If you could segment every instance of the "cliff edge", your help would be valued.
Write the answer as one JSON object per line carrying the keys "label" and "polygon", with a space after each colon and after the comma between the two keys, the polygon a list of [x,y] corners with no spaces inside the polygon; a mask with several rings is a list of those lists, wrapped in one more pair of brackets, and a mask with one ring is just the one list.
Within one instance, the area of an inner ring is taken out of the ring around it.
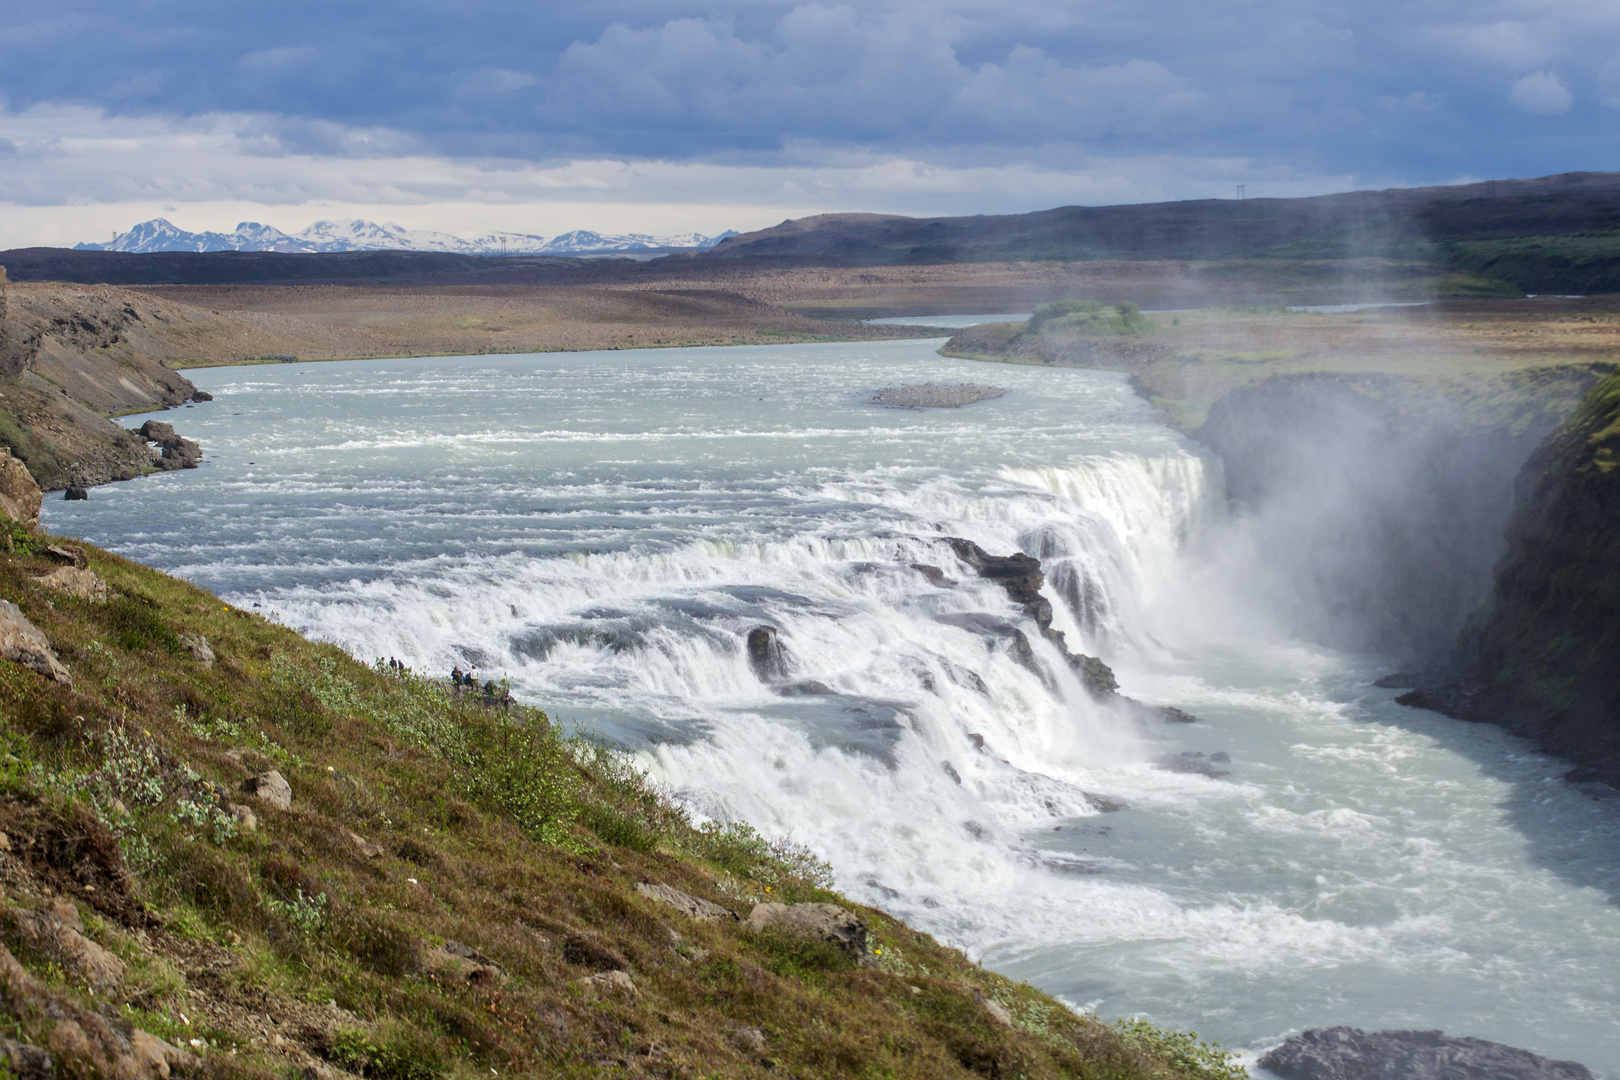
{"label": "cliff edge", "polygon": [[1577,763],[1579,775],[1620,784],[1620,371],[1597,383],[1574,414],[1533,452],[1519,475],[1506,555],[1497,566],[1491,598],[1470,620],[1458,645],[1466,681],[1448,687],[1416,690],[1398,700],[1466,719],[1496,722]]}

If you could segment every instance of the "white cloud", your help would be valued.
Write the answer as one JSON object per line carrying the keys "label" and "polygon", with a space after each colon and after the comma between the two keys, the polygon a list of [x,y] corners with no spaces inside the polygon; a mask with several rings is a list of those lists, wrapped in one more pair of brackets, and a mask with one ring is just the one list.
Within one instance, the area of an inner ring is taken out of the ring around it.
{"label": "white cloud", "polygon": [[1572,94],[1560,76],[1550,71],[1537,71],[1515,81],[1511,87],[1510,98],[1515,107],[1526,113],[1551,115],[1567,112],[1573,104]]}

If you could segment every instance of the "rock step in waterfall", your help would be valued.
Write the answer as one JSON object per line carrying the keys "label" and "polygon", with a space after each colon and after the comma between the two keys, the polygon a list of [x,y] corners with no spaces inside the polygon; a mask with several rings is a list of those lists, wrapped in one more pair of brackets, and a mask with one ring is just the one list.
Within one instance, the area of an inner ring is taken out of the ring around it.
{"label": "rock step in waterfall", "polygon": [[[1070,651],[1064,632],[1053,628],[1054,606],[1041,592],[1046,580],[1040,559],[1021,552],[1003,556],[992,555],[974,541],[948,536],[945,541],[963,565],[982,579],[999,584],[1078,675],[1092,696],[1122,705],[1138,719],[1153,719],[1174,723],[1195,723],[1198,718],[1180,709],[1166,706],[1149,706],[1119,693],[1119,684],[1111,668],[1100,658]],[[762,624],[749,631],[745,642],[750,666],[760,681],[776,687],[784,694],[834,694],[830,686],[813,679],[791,681],[793,663],[776,627]],[[1012,627],[1010,653],[1021,665],[1046,681],[1025,631]],[[937,588],[952,588],[957,584],[942,568],[928,564],[911,565]]]}

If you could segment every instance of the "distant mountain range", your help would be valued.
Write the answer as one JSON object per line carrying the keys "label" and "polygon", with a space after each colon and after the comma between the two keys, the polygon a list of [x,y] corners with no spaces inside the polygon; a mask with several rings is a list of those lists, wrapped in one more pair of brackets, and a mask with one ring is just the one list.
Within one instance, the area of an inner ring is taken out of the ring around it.
{"label": "distant mountain range", "polygon": [[500,231],[470,240],[440,232],[406,229],[391,223],[381,225],[359,219],[317,222],[295,235],[257,222],[241,222],[232,233],[184,231],[165,219],[156,218],[137,225],[106,243],[78,243],[74,250],[136,253],[245,251],[307,254],[364,251],[419,251],[491,256],[508,255],[569,255],[704,250],[737,233],[730,231],[712,237],[693,232],[664,236],[644,234],[602,234],[581,229],[552,237]]}

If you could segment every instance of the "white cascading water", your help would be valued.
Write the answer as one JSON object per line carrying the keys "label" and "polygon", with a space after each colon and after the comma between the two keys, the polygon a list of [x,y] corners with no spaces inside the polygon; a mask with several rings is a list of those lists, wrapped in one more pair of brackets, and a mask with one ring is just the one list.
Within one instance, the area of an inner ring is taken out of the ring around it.
{"label": "white cascading water", "polygon": [[[808,846],[833,865],[840,888],[965,948],[988,963],[1109,1016],[1136,1014],[1251,1048],[1305,1026],[1440,1027],[1620,1070],[1620,1040],[1606,1014],[1620,993],[1620,872],[1620,810],[1556,778],[1558,766],[1502,733],[1400,708],[1372,684],[1381,662],[1286,639],[1245,606],[1257,568],[1232,557],[1218,465],[1160,425],[1119,375],[946,361],[933,343],[893,342],[290,365],[194,373],[216,401],[165,418],[205,446],[204,469],[97,489],[89,502],[47,503],[47,525],[179,574],[367,659],[395,655],[425,673],[473,663],[558,719],[619,741],[698,815],[740,821]],[[1054,622],[1074,651],[1103,657],[1135,699],[1196,713],[1199,724],[1169,724],[1094,698],[1006,590],[959,562],[951,538],[1041,559]],[[868,401],[881,385],[929,381],[997,382],[1008,395],[959,410],[883,410]],[[750,662],[747,636],[774,627],[787,668],[763,679]]]}

